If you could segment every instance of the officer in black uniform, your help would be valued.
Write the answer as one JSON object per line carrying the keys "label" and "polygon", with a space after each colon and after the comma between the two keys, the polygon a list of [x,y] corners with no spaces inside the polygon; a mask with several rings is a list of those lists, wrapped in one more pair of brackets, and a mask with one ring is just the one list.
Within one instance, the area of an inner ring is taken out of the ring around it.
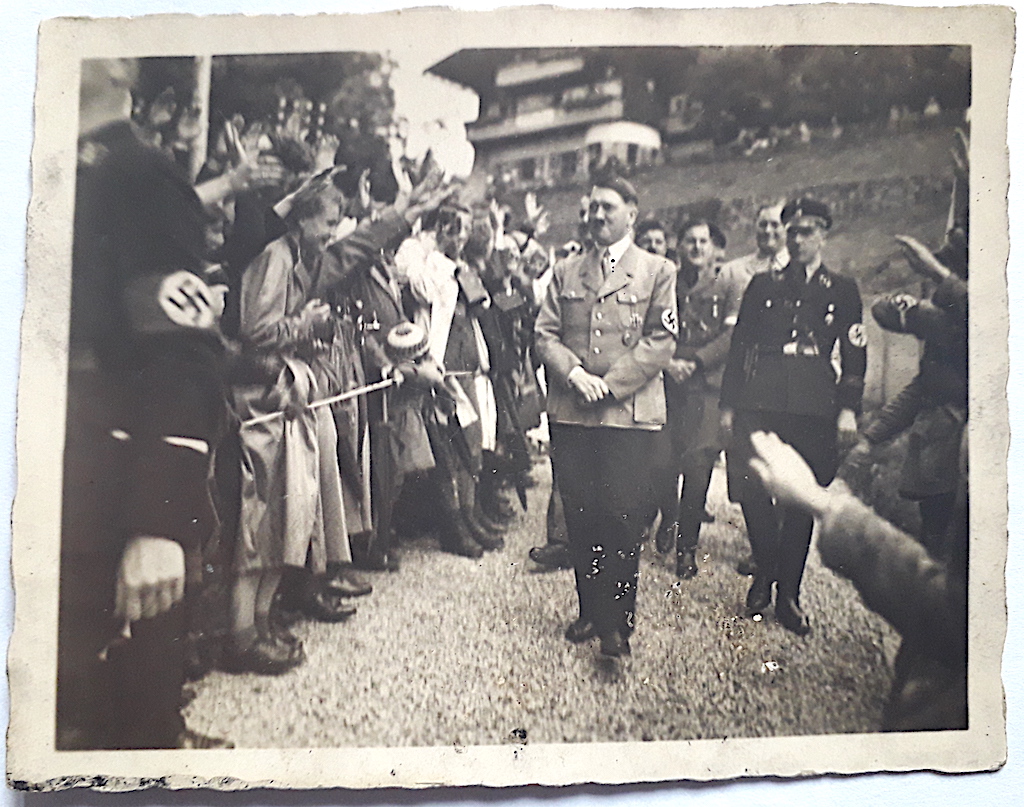
{"label": "officer in black uniform", "polygon": [[185,174],[166,153],[146,144],[128,119],[134,62],[88,59],[83,63],[75,211],[61,549],[56,744],[58,750],[222,747],[225,743],[187,730],[180,709],[183,678],[185,557],[195,557],[217,525],[208,490],[212,458],[228,426],[223,343],[216,319],[213,293],[202,278],[207,250],[204,209]]}
{"label": "officer in black uniform", "polygon": [[[812,468],[820,484],[827,485],[833,478],[838,464],[838,444],[855,441],[866,366],[866,341],[862,318],[862,304],[855,281],[832,272],[822,262],[822,249],[833,218],[827,205],[811,199],[799,199],[786,205],[781,216],[786,227],[790,262],[783,270],[755,274],[743,297],[723,379],[720,405],[723,434],[731,437],[737,457],[745,466],[750,456],[749,435],[757,430],[773,432],[796,448]],[[776,505],[748,468],[739,491],[758,570],[747,597],[747,608],[755,614],[770,605],[773,586],[777,582],[776,617],[783,626],[801,636],[810,631],[808,620],[799,606],[799,590],[814,519],[791,508]],[[838,378],[831,359],[838,341],[842,370]]]}

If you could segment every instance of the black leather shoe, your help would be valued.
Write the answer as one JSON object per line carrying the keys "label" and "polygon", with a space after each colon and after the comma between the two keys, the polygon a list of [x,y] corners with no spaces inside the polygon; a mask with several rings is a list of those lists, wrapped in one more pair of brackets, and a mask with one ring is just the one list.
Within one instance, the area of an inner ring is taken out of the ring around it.
{"label": "black leather shoe", "polygon": [[757,575],[757,565],[751,554],[737,561],[737,572],[741,575],[748,576]]}
{"label": "black leather shoe", "polygon": [[481,508],[476,508],[473,512],[473,517],[474,521],[486,530],[493,533],[502,533],[507,531],[511,525],[507,522],[498,521],[489,516]]}
{"label": "black leather shoe", "polygon": [[539,565],[551,569],[571,569],[572,565],[568,551],[564,546],[553,544],[548,544],[540,546],[534,547],[529,550],[529,558]]}
{"label": "black leather shoe", "polygon": [[569,641],[576,644],[584,642],[592,638],[596,635],[596,628],[593,623],[582,619],[578,619],[567,627],[565,634],[565,638]]}
{"label": "black leather shoe", "polygon": [[313,620],[328,623],[335,623],[345,621],[356,613],[356,607],[344,601],[340,598],[323,591],[317,590],[309,594],[303,604],[303,610],[306,615]]}
{"label": "black leather shoe", "polygon": [[382,549],[372,549],[353,561],[353,567],[367,571],[386,571],[391,572],[398,571],[400,567],[400,562],[396,551],[393,547],[386,550]]}
{"label": "black leather shoe", "polygon": [[698,568],[696,562],[694,550],[685,550],[677,554],[676,563],[676,576],[684,580],[694,578],[698,572]]}
{"label": "black leather shoe", "polygon": [[231,673],[253,673],[263,675],[280,675],[302,663],[305,657],[303,653],[297,653],[284,645],[259,638],[242,648],[230,640],[221,658],[220,667],[223,671]]}
{"label": "black leather shoe", "polygon": [[475,518],[472,511],[463,511],[463,517],[466,525],[474,541],[480,545],[484,550],[489,551],[502,549],[505,545],[504,538],[489,530]]}
{"label": "black leather shoe", "polygon": [[631,650],[628,639],[624,637],[619,631],[614,631],[601,637],[600,648],[601,655],[609,657],[621,657],[631,655]]}
{"label": "black leather shoe", "polygon": [[746,598],[746,606],[749,614],[753,614],[763,612],[771,603],[773,581],[770,577],[764,576],[755,576]]}
{"label": "black leather shoe", "polygon": [[290,627],[280,620],[272,607],[270,614],[263,618],[256,614],[256,624],[258,635],[264,640],[278,643],[284,646],[299,649],[295,652],[303,652],[301,639],[290,631]]}
{"label": "black leather shoe", "polygon": [[372,593],[373,586],[349,568],[345,568],[326,580],[326,586],[328,593],[342,597],[355,597],[366,596]]}
{"label": "black leather shoe", "polygon": [[775,611],[777,621],[786,629],[799,636],[807,636],[811,630],[807,616],[792,598],[778,598]]}
{"label": "black leather shoe", "polygon": [[655,544],[657,551],[661,554],[667,554],[673,550],[677,544],[679,528],[678,522],[663,522],[656,533]]}
{"label": "black leather shoe", "polygon": [[478,559],[482,557],[484,552],[481,546],[473,540],[464,527],[458,530],[456,536],[442,540],[441,547],[443,551],[453,554],[474,559]]}

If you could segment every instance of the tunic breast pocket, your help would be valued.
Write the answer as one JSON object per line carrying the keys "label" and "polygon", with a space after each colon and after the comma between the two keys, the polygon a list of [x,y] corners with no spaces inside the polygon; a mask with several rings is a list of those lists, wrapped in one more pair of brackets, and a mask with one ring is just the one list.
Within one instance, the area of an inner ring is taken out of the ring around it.
{"label": "tunic breast pocket", "polygon": [[567,289],[562,292],[560,299],[563,325],[567,332],[581,331],[585,333],[589,330],[590,325],[591,303],[583,292]]}
{"label": "tunic breast pocket", "polygon": [[638,331],[642,328],[650,300],[649,293],[645,296],[635,290],[627,289],[616,293],[616,305],[621,325],[629,331]]}

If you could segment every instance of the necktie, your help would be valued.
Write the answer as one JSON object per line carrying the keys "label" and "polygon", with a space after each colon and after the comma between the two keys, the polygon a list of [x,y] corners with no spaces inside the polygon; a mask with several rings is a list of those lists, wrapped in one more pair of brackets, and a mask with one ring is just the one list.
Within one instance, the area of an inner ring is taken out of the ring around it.
{"label": "necktie", "polygon": [[614,266],[614,262],[609,249],[606,249],[603,254],[602,261],[602,269],[603,277],[606,281],[612,271]]}

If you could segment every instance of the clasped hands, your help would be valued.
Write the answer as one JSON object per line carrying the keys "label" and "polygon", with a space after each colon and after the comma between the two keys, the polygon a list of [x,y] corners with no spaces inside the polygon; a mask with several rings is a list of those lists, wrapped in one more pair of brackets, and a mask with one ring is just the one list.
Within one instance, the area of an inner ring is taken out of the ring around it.
{"label": "clasped hands", "polygon": [[321,348],[334,339],[334,326],[332,318],[332,310],[330,305],[318,299],[313,299],[306,304],[299,315],[299,324],[301,329],[308,332],[314,342],[320,343]]}
{"label": "clasped hands", "polygon": [[569,374],[567,378],[569,385],[579,393],[586,403],[591,404],[596,403],[612,393],[603,378],[589,373],[581,366],[576,366]]}

